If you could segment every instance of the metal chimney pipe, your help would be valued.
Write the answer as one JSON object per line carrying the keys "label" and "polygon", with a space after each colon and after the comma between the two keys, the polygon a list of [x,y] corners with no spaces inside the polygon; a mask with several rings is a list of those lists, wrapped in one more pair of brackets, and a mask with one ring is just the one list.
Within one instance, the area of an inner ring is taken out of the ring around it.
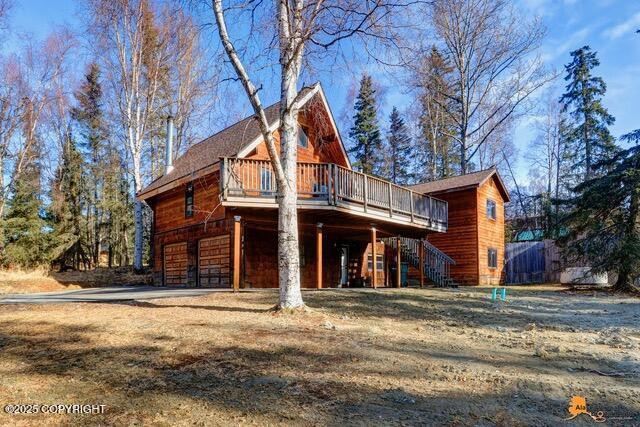
{"label": "metal chimney pipe", "polygon": [[167,118],[166,140],[165,151],[165,174],[169,174],[173,169],[173,137],[174,129],[173,122],[173,118],[170,114]]}

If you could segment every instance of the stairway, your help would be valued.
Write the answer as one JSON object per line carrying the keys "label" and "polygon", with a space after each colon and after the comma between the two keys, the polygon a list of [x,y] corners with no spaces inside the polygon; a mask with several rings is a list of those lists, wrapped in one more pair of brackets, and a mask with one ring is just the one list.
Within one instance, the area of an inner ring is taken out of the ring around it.
{"label": "stairway", "polygon": [[[424,262],[422,267],[425,277],[438,287],[458,287],[457,283],[450,277],[450,269],[451,265],[455,265],[455,261],[426,240],[413,239],[400,237],[401,253],[403,261],[408,261],[410,265],[416,268],[420,269],[420,245],[422,245],[424,252]],[[396,238],[388,238],[382,240],[389,246],[396,248]]]}

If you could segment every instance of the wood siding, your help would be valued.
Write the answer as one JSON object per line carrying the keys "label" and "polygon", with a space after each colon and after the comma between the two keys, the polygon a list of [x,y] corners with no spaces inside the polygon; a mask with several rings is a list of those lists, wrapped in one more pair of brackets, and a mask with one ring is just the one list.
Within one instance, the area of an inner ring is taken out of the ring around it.
{"label": "wood siding", "polygon": [[[477,225],[478,229],[477,233],[478,239],[478,264],[479,272],[478,283],[482,285],[498,285],[504,281],[503,273],[504,269],[505,240],[504,227],[504,202],[499,190],[498,190],[495,176],[489,179],[481,186],[477,189],[477,215],[478,221]],[[488,248],[492,248],[497,250],[497,268],[491,268],[488,265]],[[493,200],[496,204],[496,219],[490,219],[486,213],[487,200]]]}
{"label": "wood siding", "polygon": [[225,217],[225,211],[224,207],[220,206],[219,191],[219,172],[216,172],[194,180],[194,213],[192,217],[185,218],[185,197],[186,185],[183,185],[157,197],[152,203],[154,212],[155,233],[161,233],[180,228],[201,223],[205,221],[210,212],[215,209],[215,213],[208,218],[209,221],[215,221]]}
{"label": "wood siding", "polygon": [[478,216],[476,188],[463,190],[436,195],[449,203],[449,225],[446,233],[437,233],[428,235],[428,241],[452,258],[456,263],[451,269],[451,276],[458,284],[473,285],[478,284],[478,271],[477,214]]}

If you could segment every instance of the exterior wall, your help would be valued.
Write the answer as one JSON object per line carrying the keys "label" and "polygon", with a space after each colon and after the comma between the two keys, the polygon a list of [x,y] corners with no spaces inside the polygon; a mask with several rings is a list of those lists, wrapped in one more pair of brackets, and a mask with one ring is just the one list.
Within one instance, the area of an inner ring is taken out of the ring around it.
{"label": "exterior wall", "polygon": [[225,218],[225,208],[219,205],[219,171],[193,181],[194,187],[194,212],[193,216],[189,218],[185,218],[185,198],[186,184],[178,187],[157,197],[154,203],[154,229],[155,233],[160,233],[188,226],[199,224],[205,221],[211,210],[217,207],[213,215],[208,218],[209,221],[215,221]]}
{"label": "exterior wall", "polygon": [[[244,239],[244,261],[241,287],[250,288],[267,288],[278,287],[277,238],[277,233],[275,229],[255,228],[248,226],[243,229]],[[334,287],[338,285],[340,280],[340,257],[338,241],[324,230],[323,235],[323,287]],[[304,234],[300,233],[301,257],[301,287],[306,288],[316,288],[316,234]]]}
{"label": "exterior wall", "polygon": [[[322,141],[317,130],[318,125],[314,124],[311,116],[309,114],[300,116],[299,123],[308,128],[308,138],[309,142],[307,148],[299,146],[297,148],[298,162],[319,163],[335,163],[346,167],[347,165],[338,141],[328,142]],[[249,159],[254,159],[265,160],[269,159],[266,143],[262,142],[256,148],[253,152],[245,157]],[[280,151],[280,141],[279,132],[274,133],[277,151]]]}
{"label": "exterior wall", "polygon": [[455,282],[466,285],[478,285],[478,228],[477,223],[478,217],[476,188],[459,191],[439,194],[435,196],[448,202],[448,229],[446,233],[437,233],[429,234],[427,240],[454,260],[457,264],[451,267],[451,275]]}
{"label": "exterior wall", "polygon": [[[501,194],[496,185],[495,177],[493,177],[477,189],[478,247],[478,251],[479,255],[478,260],[479,272],[478,283],[481,285],[497,285],[504,282],[504,266],[505,244],[504,202]],[[497,268],[488,268],[488,257],[487,252],[489,248],[493,248],[497,250]],[[496,202],[496,219],[494,220],[487,217],[486,210],[486,204],[488,199],[492,200]]]}

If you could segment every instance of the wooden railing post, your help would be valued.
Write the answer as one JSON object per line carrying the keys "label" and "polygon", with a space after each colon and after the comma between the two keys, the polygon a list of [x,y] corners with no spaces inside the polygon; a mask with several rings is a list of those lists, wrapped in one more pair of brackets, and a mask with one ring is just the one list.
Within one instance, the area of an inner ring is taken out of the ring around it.
{"label": "wooden railing post", "polygon": [[334,185],[334,205],[338,205],[339,185],[339,172],[338,167],[337,165],[333,165]]}
{"label": "wooden railing post", "polygon": [[332,167],[333,165],[330,163],[326,165],[327,187],[327,199],[329,204],[332,204],[333,192],[333,186]]}
{"label": "wooden railing post", "polygon": [[363,176],[363,186],[364,184],[363,192],[364,200],[363,198],[364,208],[364,212],[367,212],[368,202],[368,181],[367,176],[365,173]]}
{"label": "wooden railing post", "polygon": [[410,190],[410,208],[411,218],[411,222],[415,222],[414,215],[414,195],[413,190]]}
{"label": "wooden railing post", "polygon": [[377,269],[377,247],[376,249],[377,237],[376,228],[372,226],[371,231],[371,237],[372,251],[371,249],[372,257],[372,275],[371,280],[372,288],[376,289]]}
{"label": "wooden railing post", "polygon": [[322,281],[323,275],[323,224],[318,222],[316,229],[316,285],[317,289],[322,289],[323,285]]}
{"label": "wooden railing post", "polygon": [[392,185],[390,181],[388,184],[389,195],[388,199],[389,203],[389,216],[392,217],[393,215],[393,202],[392,189]]}
{"label": "wooden railing post", "polygon": [[399,235],[396,239],[397,260],[396,275],[396,288],[400,288],[402,284],[401,281],[402,274],[401,249],[401,240]]}
{"label": "wooden railing post", "polygon": [[423,241],[421,238],[419,241],[419,259],[420,281],[420,287],[422,288],[424,285],[424,250],[425,250]]}
{"label": "wooden railing post", "polygon": [[239,290],[240,278],[240,267],[241,263],[240,261],[241,253],[240,249],[241,237],[241,216],[234,216],[234,222],[233,245],[233,289],[235,293]]}

